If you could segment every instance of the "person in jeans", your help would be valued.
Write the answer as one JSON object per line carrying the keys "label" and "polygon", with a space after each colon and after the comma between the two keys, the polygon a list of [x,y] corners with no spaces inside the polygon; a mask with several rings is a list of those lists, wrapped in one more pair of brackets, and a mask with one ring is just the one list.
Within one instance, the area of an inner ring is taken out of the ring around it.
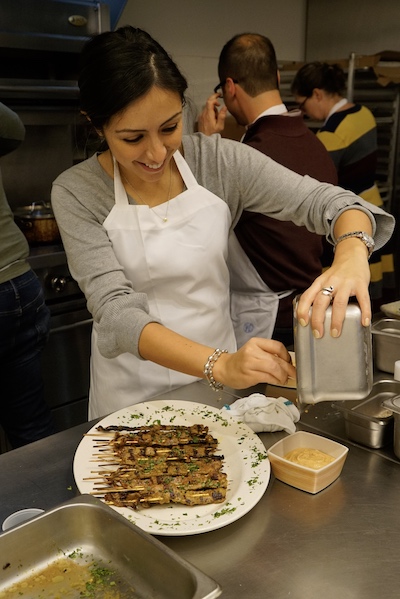
{"label": "person in jeans", "polygon": [[[27,240],[14,222],[13,216],[0,176],[0,382],[1,386],[0,401],[0,423],[12,448],[24,445],[52,434],[54,429],[50,411],[45,401],[41,369],[41,353],[49,333],[50,319],[49,309],[45,304],[41,284],[27,261],[29,250]],[[25,129],[17,114],[0,102],[0,156],[4,156],[17,148],[24,139]]]}

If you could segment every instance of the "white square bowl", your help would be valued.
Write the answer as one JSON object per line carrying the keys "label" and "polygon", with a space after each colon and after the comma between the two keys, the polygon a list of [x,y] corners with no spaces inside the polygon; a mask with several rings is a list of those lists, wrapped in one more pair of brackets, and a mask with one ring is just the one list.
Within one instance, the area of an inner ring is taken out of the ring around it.
{"label": "white square bowl", "polygon": [[[336,442],[321,436],[303,431],[299,431],[280,440],[268,449],[268,455],[274,476],[279,480],[299,489],[313,494],[317,493],[328,486],[338,478],[341,472],[348,453],[348,448]],[[334,461],[323,467],[317,470],[288,461],[283,457],[296,448],[308,448],[317,449],[334,457]]]}

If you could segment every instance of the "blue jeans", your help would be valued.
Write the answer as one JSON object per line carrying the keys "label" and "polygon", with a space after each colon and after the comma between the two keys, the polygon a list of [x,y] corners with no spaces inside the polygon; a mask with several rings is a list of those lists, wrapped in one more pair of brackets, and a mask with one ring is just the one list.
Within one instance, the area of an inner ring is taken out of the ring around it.
{"label": "blue jeans", "polygon": [[41,352],[47,340],[50,324],[50,312],[45,303],[42,287],[33,270],[0,285],[0,423],[4,430],[12,447],[15,448],[55,433],[50,411],[44,399],[41,365]]}

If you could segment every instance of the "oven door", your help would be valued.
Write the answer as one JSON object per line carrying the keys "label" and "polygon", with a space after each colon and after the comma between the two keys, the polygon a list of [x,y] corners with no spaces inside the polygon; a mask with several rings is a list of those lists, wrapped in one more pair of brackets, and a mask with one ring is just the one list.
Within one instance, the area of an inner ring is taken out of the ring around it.
{"label": "oven door", "polygon": [[89,381],[91,332],[92,328],[92,318],[85,306],[85,301],[79,300],[64,303],[62,310],[52,313],[50,335],[46,346],[42,354],[42,371],[43,375],[46,401],[51,409],[57,432],[87,421]]}

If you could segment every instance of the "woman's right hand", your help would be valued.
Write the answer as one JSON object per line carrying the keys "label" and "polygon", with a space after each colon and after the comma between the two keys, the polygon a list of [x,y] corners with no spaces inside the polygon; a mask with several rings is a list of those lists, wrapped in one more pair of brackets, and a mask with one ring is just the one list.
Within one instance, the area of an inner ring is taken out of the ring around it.
{"label": "woman's right hand", "polygon": [[[288,378],[296,379],[296,368],[292,365],[290,354],[282,343],[274,340],[261,338],[252,338],[234,353],[222,353],[215,362],[212,369],[213,376],[216,382],[238,389],[244,389],[260,383],[285,384]],[[215,348],[196,343],[155,322],[147,324],[142,331],[139,343],[140,356],[146,360],[150,360],[165,367],[200,378],[204,376],[204,367],[208,357],[212,355]]]}
{"label": "woman's right hand", "polygon": [[260,338],[252,338],[234,353],[222,354],[216,362],[213,368],[213,375],[215,380],[236,389],[244,389],[260,383],[285,384],[289,378],[296,379],[296,368],[292,365],[290,355],[283,344],[275,340]]}

